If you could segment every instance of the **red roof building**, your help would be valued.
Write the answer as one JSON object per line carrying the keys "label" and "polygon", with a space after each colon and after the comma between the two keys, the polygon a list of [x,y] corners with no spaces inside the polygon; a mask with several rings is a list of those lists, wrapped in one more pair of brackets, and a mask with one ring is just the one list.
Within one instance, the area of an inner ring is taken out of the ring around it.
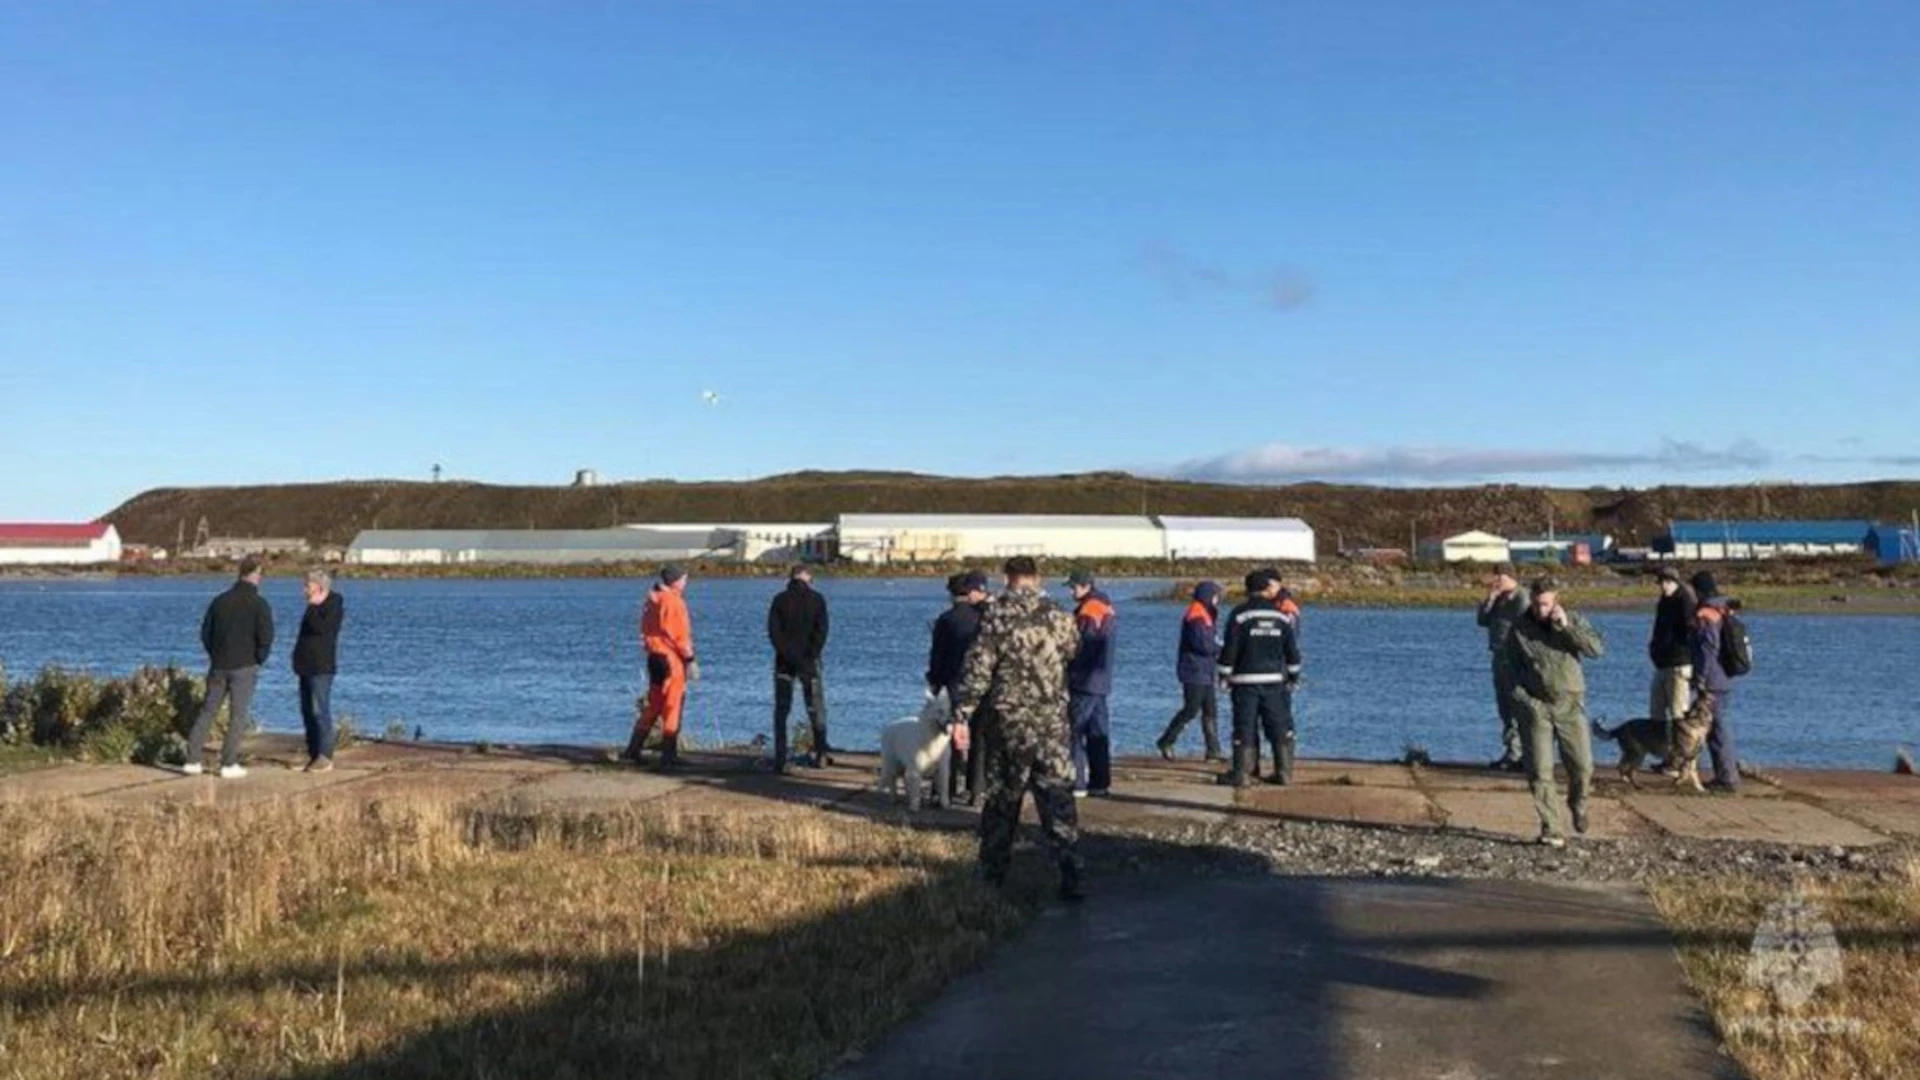
{"label": "red roof building", "polygon": [[0,564],[30,564],[51,565],[107,563],[120,561],[122,545],[116,529],[109,523],[0,523]]}

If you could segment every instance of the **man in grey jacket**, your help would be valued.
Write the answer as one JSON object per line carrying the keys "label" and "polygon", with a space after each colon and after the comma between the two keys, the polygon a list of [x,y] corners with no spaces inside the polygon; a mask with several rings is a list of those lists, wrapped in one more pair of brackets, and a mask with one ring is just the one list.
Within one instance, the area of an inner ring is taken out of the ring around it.
{"label": "man in grey jacket", "polygon": [[223,701],[229,705],[229,720],[222,747],[219,774],[223,779],[237,779],[247,775],[239,760],[240,745],[246,730],[260,666],[267,660],[275,636],[272,610],[258,590],[263,577],[261,565],[249,557],[241,562],[238,582],[211,602],[202,619],[201,640],[210,662],[205,703],[191,729],[183,772],[189,775],[202,774],[204,746]]}
{"label": "man in grey jacket", "polygon": [[1504,563],[1496,567],[1489,583],[1489,593],[1478,609],[1476,622],[1486,630],[1497,711],[1501,725],[1502,754],[1489,764],[1495,770],[1520,771],[1523,767],[1525,744],[1518,707],[1513,696],[1513,676],[1504,650],[1515,622],[1527,612],[1530,602],[1529,591],[1518,584],[1513,565]]}

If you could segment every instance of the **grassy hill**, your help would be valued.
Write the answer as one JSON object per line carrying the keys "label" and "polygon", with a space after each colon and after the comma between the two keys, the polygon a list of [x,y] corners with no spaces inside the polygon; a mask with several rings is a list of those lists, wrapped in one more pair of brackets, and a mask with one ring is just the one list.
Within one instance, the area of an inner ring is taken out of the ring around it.
{"label": "grassy hill", "polygon": [[345,543],[364,528],[592,528],[624,523],[829,521],[848,512],[1109,513],[1302,517],[1317,529],[1322,551],[1366,545],[1404,547],[1414,532],[1423,540],[1475,527],[1512,535],[1545,532],[1550,516],[1560,532],[1607,531],[1629,544],[1647,542],[1672,518],[1859,518],[1905,520],[1920,502],[1920,482],[1630,489],[1566,489],[1503,485],[1451,488],[1386,488],[1312,483],[1266,487],[1145,479],[1119,473],[965,479],[882,472],[833,473],[805,472],[740,482],[644,482],[584,488],[445,482],[354,481],[276,486],[158,489],[142,493],[106,515],[128,542],[173,545],[182,529],[190,540],[203,515],[214,535],[303,537],[316,543]]}

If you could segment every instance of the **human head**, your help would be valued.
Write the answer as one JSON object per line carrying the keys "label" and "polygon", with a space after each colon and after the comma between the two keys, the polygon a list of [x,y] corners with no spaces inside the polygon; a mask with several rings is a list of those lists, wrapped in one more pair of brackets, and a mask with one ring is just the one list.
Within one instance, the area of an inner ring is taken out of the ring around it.
{"label": "human head", "polygon": [[1489,582],[1491,587],[1503,592],[1515,589],[1518,585],[1515,567],[1511,563],[1503,562],[1493,568]]}
{"label": "human head", "polygon": [[797,564],[790,569],[789,577],[791,581],[798,581],[810,584],[813,577],[811,568],[803,564]]}
{"label": "human head", "polygon": [[1077,600],[1083,599],[1095,590],[1096,584],[1095,578],[1091,572],[1083,568],[1076,568],[1068,575],[1067,582],[1071,595]]}
{"label": "human head", "polygon": [[971,570],[959,575],[960,596],[964,597],[967,602],[977,604],[986,598],[990,590],[990,583],[985,573],[977,570]]}
{"label": "human head", "polygon": [[1216,607],[1223,590],[1218,583],[1208,580],[1200,583],[1193,589],[1192,598],[1210,608]]}
{"label": "human head", "polygon": [[316,568],[307,571],[304,576],[303,590],[309,603],[317,604],[326,599],[331,589],[331,577],[327,570]]}
{"label": "human head", "polygon": [[1261,569],[1249,573],[1243,581],[1248,597],[1258,597],[1271,598],[1278,593],[1279,583],[1268,570]]}
{"label": "human head", "polygon": [[1657,584],[1663,596],[1671,596],[1680,590],[1681,582],[1679,571],[1670,565],[1663,565],[1657,573]]}
{"label": "human head", "polygon": [[1558,605],[1561,586],[1557,579],[1548,574],[1535,579],[1531,586],[1532,598],[1532,609],[1536,616],[1546,618]]}
{"label": "human head", "polygon": [[257,585],[261,582],[263,575],[262,565],[258,558],[251,556],[242,558],[238,568],[238,579]]}
{"label": "human head", "polygon": [[1009,588],[1037,586],[1040,576],[1036,561],[1028,556],[1015,556],[1007,559],[1003,566],[1003,573]]}
{"label": "human head", "polygon": [[687,572],[677,565],[669,564],[661,569],[659,576],[660,583],[668,588],[683,592],[686,586],[687,578]]}
{"label": "human head", "polygon": [[1720,596],[1716,579],[1711,572],[1703,570],[1695,574],[1691,580],[1692,586],[1698,598],[1703,601]]}

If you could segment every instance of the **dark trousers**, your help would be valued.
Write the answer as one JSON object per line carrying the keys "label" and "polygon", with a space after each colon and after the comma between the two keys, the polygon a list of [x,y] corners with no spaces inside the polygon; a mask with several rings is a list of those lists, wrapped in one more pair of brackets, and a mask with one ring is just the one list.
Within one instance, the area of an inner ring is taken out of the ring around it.
{"label": "dark trousers", "polygon": [[333,758],[335,749],[335,728],[330,706],[331,687],[334,675],[299,676],[299,699],[309,759]]}
{"label": "dark trousers", "polygon": [[776,665],[774,688],[775,763],[777,768],[784,768],[788,760],[788,723],[793,704],[795,682],[799,683],[807,712],[816,762],[823,762],[829,751],[826,708],[823,679],[818,667],[802,670]]}
{"label": "dark trousers", "polygon": [[1729,787],[1737,787],[1740,781],[1733,734],[1730,722],[1730,692],[1706,694],[1712,721],[1707,737],[1707,746],[1711,757],[1714,782]]}
{"label": "dark trousers", "polygon": [[1247,685],[1236,685],[1231,688],[1234,757],[1232,775],[1235,783],[1244,783],[1259,772],[1260,738],[1263,731],[1274,752],[1275,778],[1283,783],[1291,781],[1293,763],[1294,727],[1290,688],[1282,682]]}
{"label": "dark trousers", "polygon": [[[989,706],[983,705],[975,711],[969,722],[970,748],[965,753],[954,748],[949,757],[950,779],[950,792],[957,793],[964,789],[970,803],[977,803],[984,795],[986,779],[986,742],[988,730],[995,718]],[[943,688],[950,703],[959,701],[960,686],[955,684]]]}
{"label": "dark trousers", "polygon": [[228,705],[229,720],[222,746],[220,765],[226,766],[239,764],[241,742],[247,730],[251,703],[257,683],[259,667],[254,666],[235,670],[210,670],[207,679],[207,693],[205,702],[189,733],[186,761],[190,765],[202,760],[205,745],[223,701]]}
{"label": "dark trousers", "polygon": [[1105,791],[1111,788],[1110,726],[1107,695],[1072,693],[1068,699],[1072,734],[1071,746],[1076,790]]}
{"label": "dark trousers", "polygon": [[1171,749],[1187,725],[1197,716],[1201,722],[1206,756],[1213,759],[1221,756],[1217,717],[1218,701],[1216,686],[1210,682],[1205,684],[1182,684],[1183,702],[1181,709],[1172,719],[1158,741],[1159,746]]}

